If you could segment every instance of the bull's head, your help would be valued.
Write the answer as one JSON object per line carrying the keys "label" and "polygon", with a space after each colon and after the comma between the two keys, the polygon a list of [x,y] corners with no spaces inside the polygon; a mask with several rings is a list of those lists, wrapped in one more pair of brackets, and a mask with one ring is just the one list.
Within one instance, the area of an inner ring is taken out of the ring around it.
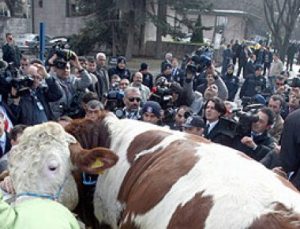
{"label": "bull's head", "polygon": [[72,135],[65,132],[63,128],[59,124],[52,122],[46,123],[26,128],[20,139],[19,144],[13,147],[9,157],[9,169],[15,190],[17,194],[31,192],[56,196],[59,189],[62,189],[62,196],[68,197],[67,201],[71,201],[76,203],[66,203],[62,200],[63,204],[70,208],[75,207],[78,197],[76,185],[70,171],[74,168],[72,161],[76,167],[85,172],[95,174],[99,173],[112,166],[117,162],[118,157],[109,150],[105,148],[97,148],[89,150],[84,150]]}

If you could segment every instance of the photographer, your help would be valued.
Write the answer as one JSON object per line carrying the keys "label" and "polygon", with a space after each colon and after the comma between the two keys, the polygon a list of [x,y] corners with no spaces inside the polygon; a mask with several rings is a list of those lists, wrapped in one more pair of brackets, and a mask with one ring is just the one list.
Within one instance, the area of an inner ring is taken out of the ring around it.
{"label": "photographer", "polygon": [[274,113],[270,108],[264,107],[257,111],[258,120],[257,118],[256,121],[252,121],[252,117],[248,116],[251,121],[248,122],[251,127],[251,131],[248,137],[247,133],[241,134],[237,134],[234,140],[233,147],[234,148],[246,154],[250,157],[258,161],[259,161],[263,158],[275,147],[274,143],[274,139],[268,134],[268,132],[272,125],[274,121]]}
{"label": "photographer", "polygon": [[[13,98],[13,103],[10,107],[17,119],[17,123],[22,124],[29,125],[33,125],[49,121],[50,120],[54,120],[54,117],[49,105],[49,102],[54,102],[59,100],[63,96],[54,78],[48,75],[44,66],[40,64],[35,63],[29,67],[28,72],[32,78],[25,78],[25,80],[19,82],[20,86],[16,89],[16,85],[12,85],[12,89],[11,94]],[[43,84],[43,80],[45,80],[45,85]]]}
{"label": "photographer", "polygon": [[[92,82],[91,78],[88,72],[80,65],[77,55],[73,51],[67,50],[63,50],[53,55],[49,60],[49,62],[54,68],[55,79],[57,80],[62,96],[60,100],[52,104],[52,110],[54,114],[55,118],[57,118],[63,115],[67,115],[74,118],[79,111],[80,101],[80,97],[86,90],[90,86]],[[80,75],[79,78],[74,75],[70,75],[70,63],[77,69]]]}

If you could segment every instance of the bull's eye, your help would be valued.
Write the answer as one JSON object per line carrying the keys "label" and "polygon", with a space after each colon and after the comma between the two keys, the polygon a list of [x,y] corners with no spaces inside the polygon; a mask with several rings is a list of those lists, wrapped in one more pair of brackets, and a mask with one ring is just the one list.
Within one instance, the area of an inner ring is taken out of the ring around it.
{"label": "bull's eye", "polygon": [[58,168],[54,166],[50,166],[48,167],[50,171],[54,171]]}
{"label": "bull's eye", "polygon": [[53,161],[50,161],[48,165],[48,169],[51,171],[56,171],[59,166],[59,163],[55,160],[51,160]]}

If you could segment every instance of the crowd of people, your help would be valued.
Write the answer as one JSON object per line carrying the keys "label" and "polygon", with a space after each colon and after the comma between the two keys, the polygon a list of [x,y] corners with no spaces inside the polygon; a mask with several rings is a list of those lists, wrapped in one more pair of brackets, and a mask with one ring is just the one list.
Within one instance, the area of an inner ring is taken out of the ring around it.
{"label": "crowd of people", "polygon": [[[80,118],[97,119],[103,110],[109,110],[121,119],[134,119],[168,127],[172,129],[202,136],[210,140],[239,150],[271,169],[281,166],[291,179],[297,179],[300,161],[296,147],[292,148],[300,142],[291,143],[292,139],[287,136],[291,127],[285,125],[285,121],[299,114],[300,100],[300,77],[290,79],[289,72],[294,64],[289,62],[287,69],[277,53],[272,51],[270,47],[262,46],[254,51],[246,45],[236,42],[228,45],[224,51],[221,72],[217,71],[208,48],[199,49],[180,66],[179,58],[167,52],[160,66],[161,73],[153,77],[147,63],[140,63],[140,71],[134,72],[127,67],[126,57],[118,56],[116,66],[107,68],[107,54],[100,52],[94,57],[79,57],[71,50],[60,50],[49,57],[46,63],[21,55],[13,40],[13,35],[9,33],[5,36],[7,41],[3,48],[3,61],[1,61],[0,94],[0,173],[6,170],[5,159],[12,145],[17,143],[17,138],[26,127],[52,120],[66,125],[73,119]],[[300,183],[300,178],[295,184]],[[281,133],[287,133],[286,137]]]}

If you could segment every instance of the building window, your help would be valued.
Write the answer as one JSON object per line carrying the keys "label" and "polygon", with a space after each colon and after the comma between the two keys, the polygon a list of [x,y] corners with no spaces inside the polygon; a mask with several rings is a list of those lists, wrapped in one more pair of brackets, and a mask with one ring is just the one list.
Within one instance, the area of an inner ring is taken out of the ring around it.
{"label": "building window", "polygon": [[223,16],[217,16],[217,26],[226,26],[228,22],[228,18]]}
{"label": "building window", "polygon": [[66,16],[68,17],[85,16],[95,12],[96,0],[66,0],[66,11],[67,9]]}
{"label": "building window", "polygon": [[41,8],[43,8],[43,0],[39,0],[38,2],[38,6]]}

